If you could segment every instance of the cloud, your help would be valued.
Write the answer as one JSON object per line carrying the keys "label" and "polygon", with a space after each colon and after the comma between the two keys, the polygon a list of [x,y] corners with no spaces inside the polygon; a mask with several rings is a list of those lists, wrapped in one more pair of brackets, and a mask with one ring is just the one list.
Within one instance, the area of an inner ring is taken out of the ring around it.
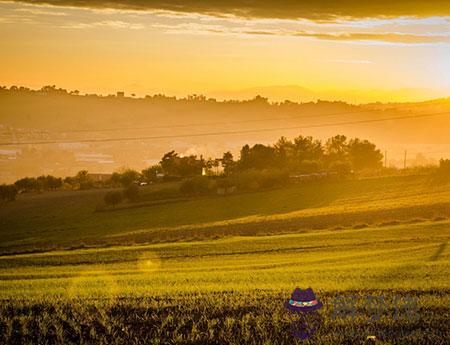
{"label": "cloud", "polygon": [[44,10],[36,8],[19,8],[14,10],[17,12],[24,13],[25,13],[33,15],[37,15],[56,16],[66,16],[67,14],[63,12],[58,12],[46,10]]}
{"label": "cloud", "polygon": [[[378,44],[382,43],[401,44],[419,44],[450,43],[449,17],[403,17],[387,18],[394,15],[392,6],[385,6],[385,11],[375,11],[379,3],[372,6],[370,11],[361,4],[355,2],[354,6],[349,5],[353,0],[343,0],[333,5],[331,0],[311,1],[306,4],[302,1],[281,0],[277,3],[251,0],[244,1],[226,0],[209,2],[197,0],[187,0],[183,2],[178,0],[150,0],[146,1],[134,0],[105,1],[101,0],[88,1],[84,0],[18,0],[22,5],[12,11],[5,11],[0,17],[2,23],[33,23],[37,19],[62,28],[78,29],[101,28],[128,29],[142,29],[155,30],[172,34],[203,34],[278,36],[300,37],[320,40]],[[416,0],[409,0],[404,12],[398,12],[403,0],[395,2],[396,12],[418,16],[432,13],[424,11],[426,5],[422,3],[414,5]],[[442,14],[446,12],[448,7],[443,2],[429,0],[433,3],[442,3],[434,9]],[[71,6],[72,10],[62,11],[54,5]],[[81,8],[89,9],[89,15],[80,12],[72,8]],[[357,19],[363,15],[374,17],[369,19]],[[329,8],[324,8],[324,4],[330,4]]]}
{"label": "cloud", "polygon": [[373,64],[374,62],[370,60],[364,60],[346,59],[327,59],[322,61],[331,63],[348,64]]}
{"label": "cloud", "polygon": [[[308,31],[298,31],[298,32],[286,30],[247,30],[238,32],[238,31],[223,30],[217,33],[245,34],[246,35],[265,35],[288,36],[293,36],[332,41],[361,41],[384,42],[408,44],[420,44],[443,43],[450,43],[450,33],[436,34],[419,34],[397,33],[386,32],[384,33],[356,32],[346,32],[332,33]],[[360,61],[352,63],[364,63]],[[364,61],[365,64],[370,62]]]}
{"label": "cloud", "polygon": [[116,29],[129,29],[136,30],[144,28],[144,25],[137,23],[130,23],[122,21],[114,20],[107,20],[103,21],[88,23],[69,23],[61,26],[62,28],[71,29],[86,29],[106,27]]}
{"label": "cloud", "polygon": [[411,34],[389,33],[360,33],[356,32],[350,33],[325,33],[297,32],[296,36],[316,38],[318,39],[338,41],[378,41],[396,43],[416,44],[425,43],[450,43],[450,35],[427,35]]}
{"label": "cloud", "polygon": [[323,0],[311,1],[293,0],[259,1],[226,0],[218,1],[196,0],[119,0],[115,1],[105,0],[16,0],[16,2],[62,6],[79,7],[97,9],[164,11],[171,11],[177,13],[195,13],[216,16],[233,16],[251,18],[307,19],[317,21],[332,21],[342,18],[390,18],[407,16],[416,17],[445,16],[450,15],[450,2],[446,0],[398,0],[394,1],[390,0],[365,1],[357,0]]}

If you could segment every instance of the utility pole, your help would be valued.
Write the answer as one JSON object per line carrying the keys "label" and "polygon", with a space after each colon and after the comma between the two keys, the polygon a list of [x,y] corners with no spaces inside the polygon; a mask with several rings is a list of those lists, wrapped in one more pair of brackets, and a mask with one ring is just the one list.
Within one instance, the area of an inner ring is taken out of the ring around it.
{"label": "utility pole", "polygon": [[387,168],[387,150],[385,150],[384,161],[384,167]]}
{"label": "utility pole", "polygon": [[404,153],[404,169],[406,169],[406,162],[407,154],[407,150],[405,150]]}

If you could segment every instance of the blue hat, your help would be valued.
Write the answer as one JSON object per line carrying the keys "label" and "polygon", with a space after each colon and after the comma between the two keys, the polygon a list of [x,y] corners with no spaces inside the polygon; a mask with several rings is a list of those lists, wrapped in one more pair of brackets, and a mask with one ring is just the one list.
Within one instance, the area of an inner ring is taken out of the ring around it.
{"label": "blue hat", "polygon": [[290,299],[285,302],[285,308],[292,311],[297,312],[311,311],[319,309],[323,306],[322,302],[317,299],[312,289],[310,288],[304,289],[296,288],[293,292]]}

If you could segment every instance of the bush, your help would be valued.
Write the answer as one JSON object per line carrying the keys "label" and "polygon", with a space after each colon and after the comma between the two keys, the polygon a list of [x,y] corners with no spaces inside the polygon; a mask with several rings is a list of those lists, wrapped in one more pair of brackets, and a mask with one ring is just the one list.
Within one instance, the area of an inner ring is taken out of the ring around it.
{"label": "bush", "polygon": [[128,169],[122,172],[114,172],[111,177],[111,183],[116,186],[120,186],[127,187],[136,182],[140,180],[141,176],[139,172],[136,171],[131,169]]}
{"label": "bush", "polygon": [[132,184],[125,188],[123,192],[123,196],[127,199],[131,201],[135,201],[138,199],[139,195],[139,188],[137,185],[133,184]]}
{"label": "bush", "polygon": [[183,194],[192,196],[193,195],[203,195],[213,193],[217,187],[217,183],[215,181],[203,176],[198,176],[188,179],[184,180],[180,187],[180,192]]}
{"label": "bush", "polygon": [[330,163],[329,167],[329,171],[336,174],[341,177],[345,177],[351,174],[351,170],[352,171],[350,162],[346,161],[342,161],[338,160],[339,161],[334,161]]}
{"label": "bush", "polygon": [[307,174],[316,173],[320,171],[321,169],[321,162],[317,160],[302,160],[299,165],[298,169],[300,174]]}
{"label": "bush", "polygon": [[289,173],[284,170],[275,169],[255,170],[251,169],[234,175],[230,179],[231,183],[229,184],[236,186],[240,190],[257,190],[267,188],[271,188],[284,185],[289,181]]}
{"label": "bush", "polygon": [[123,193],[119,191],[111,191],[106,194],[105,193],[104,200],[106,205],[109,205],[114,207],[120,203],[123,199]]}

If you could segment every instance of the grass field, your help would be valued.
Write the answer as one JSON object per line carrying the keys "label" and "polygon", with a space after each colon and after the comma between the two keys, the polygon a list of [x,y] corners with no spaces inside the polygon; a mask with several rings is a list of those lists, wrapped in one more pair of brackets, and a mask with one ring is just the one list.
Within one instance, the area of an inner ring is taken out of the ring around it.
{"label": "grass field", "polygon": [[[161,203],[146,207],[130,204],[130,208],[101,212],[94,211],[102,204],[105,191],[98,190],[21,195],[16,202],[0,206],[0,253],[69,248],[93,245],[115,245],[213,239],[229,236],[267,235],[298,232],[310,229],[325,229],[382,224],[394,221],[411,221],[450,216],[450,185],[434,185],[428,176],[410,176],[297,185],[286,188],[222,197],[206,197],[172,203]],[[156,184],[147,193],[153,188],[162,188]]]}
{"label": "grass field", "polygon": [[[104,212],[94,212],[104,192],[62,192],[37,195],[22,195],[16,202],[1,207],[0,301],[0,343],[175,344],[290,344],[300,342],[290,335],[289,329],[293,316],[283,309],[283,304],[295,287],[312,287],[325,306],[320,312],[322,324],[316,335],[304,344],[362,344],[367,335],[376,335],[380,344],[445,344],[449,343],[450,291],[450,252],[447,245],[450,238],[450,185],[433,185],[426,176],[403,177],[297,185],[282,189],[223,197],[213,197]],[[347,305],[343,310],[338,308],[343,297]]]}

